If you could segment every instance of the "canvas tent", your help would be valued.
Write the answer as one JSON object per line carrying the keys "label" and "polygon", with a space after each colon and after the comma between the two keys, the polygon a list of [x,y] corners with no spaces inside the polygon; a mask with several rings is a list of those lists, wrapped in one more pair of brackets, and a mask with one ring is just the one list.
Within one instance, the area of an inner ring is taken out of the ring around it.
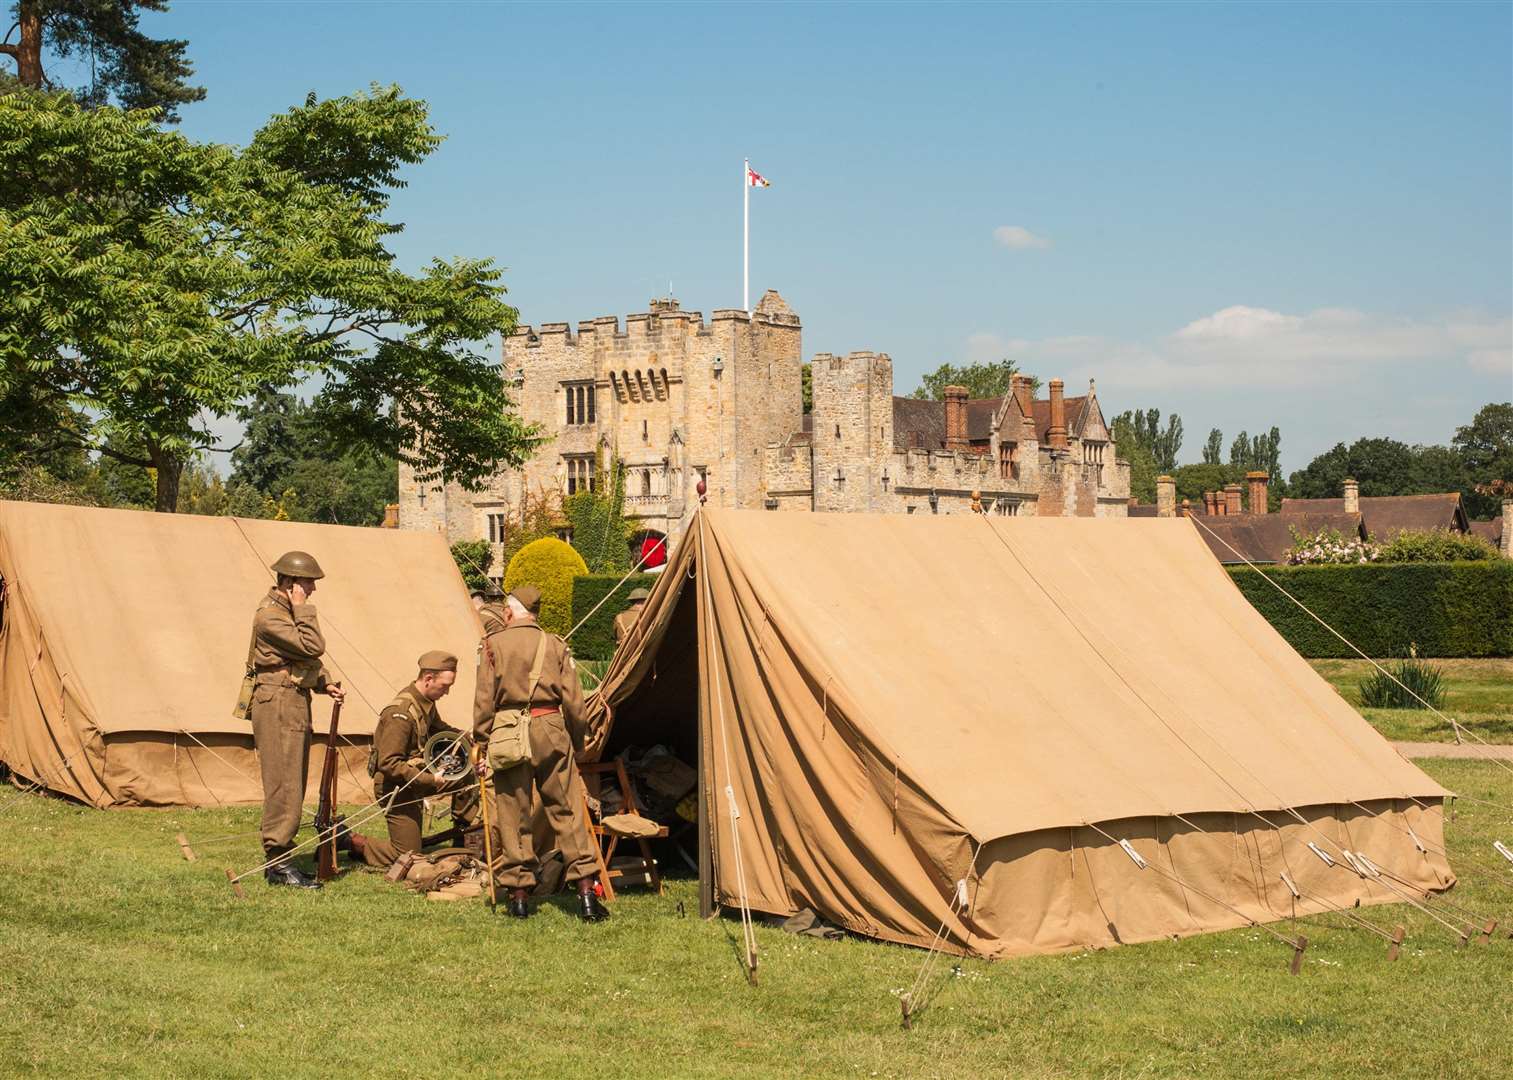
{"label": "canvas tent", "polygon": [[[926,946],[944,923],[947,949],[993,957],[1146,940],[1284,918],[1294,910],[1284,871],[1304,895],[1297,910],[1394,900],[1390,890],[1315,857],[1310,842],[1339,861],[1346,847],[1419,888],[1446,889],[1455,880],[1442,856],[1442,788],[1385,742],[1249,607],[1188,521],[770,513],[705,509],[694,521],[591,703],[591,753],[666,742],[700,767],[701,880],[707,907],[740,902],[731,820],[739,834],[748,906],[784,916],[804,907],[865,936]],[[1162,869],[1142,871],[1116,840]],[[968,904],[952,907],[962,880]]]}
{"label": "canvas tent", "polygon": [[[426,649],[447,648],[461,657],[456,688],[439,705],[446,723],[469,726],[478,622],[445,542],[438,534],[0,501],[0,758],[22,779],[95,806],[217,805],[260,801],[259,771],[249,724],[231,716],[246,657],[253,610],[273,581],[267,565],[286,549],[314,553],[326,573],[314,598],[328,646],[327,667],[349,690],[341,718],[342,758],[338,796],[343,802],[372,800],[365,764],[377,713],[415,673],[415,661]],[[329,726],[330,698],[315,697],[311,800]]]}

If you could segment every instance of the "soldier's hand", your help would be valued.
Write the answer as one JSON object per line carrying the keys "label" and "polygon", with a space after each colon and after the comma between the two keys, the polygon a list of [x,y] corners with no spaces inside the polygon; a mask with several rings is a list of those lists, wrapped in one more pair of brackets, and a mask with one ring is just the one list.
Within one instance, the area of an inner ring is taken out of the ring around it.
{"label": "soldier's hand", "polygon": [[300,583],[296,580],[290,586],[289,592],[290,596],[291,604],[297,607],[306,603],[308,595]]}
{"label": "soldier's hand", "polygon": [[486,759],[480,757],[476,763],[474,768],[477,776],[482,779],[487,779],[491,772]]}
{"label": "soldier's hand", "polygon": [[336,702],[340,702],[344,700],[345,692],[340,683],[329,683],[326,688],[326,693]]}

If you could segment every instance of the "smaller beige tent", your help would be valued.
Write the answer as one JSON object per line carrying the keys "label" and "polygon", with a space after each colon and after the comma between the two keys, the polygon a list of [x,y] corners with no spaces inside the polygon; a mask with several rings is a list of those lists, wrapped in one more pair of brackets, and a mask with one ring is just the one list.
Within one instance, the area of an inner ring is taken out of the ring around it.
{"label": "smaller beige tent", "polygon": [[1442,788],[1377,734],[1244,600],[1188,521],[770,513],[706,509],[693,521],[592,701],[592,749],[611,756],[632,745],[668,744],[700,771],[702,883],[706,902],[786,915],[804,907],[865,936],[926,946],[943,927],[947,949],[995,957],[1148,940],[1280,919],[1296,911],[1393,901],[1394,891],[1347,868],[1343,851],[1361,852],[1412,889],[1441,890],[1454,882],[1442,850]]}
{"label": "smaller beige tent", "polygon": [[[440,534],[8,502],[0,503],[0,759],[21,779],[95,806],[217,805],[260,801],[259,771],[249,724],[231,716],[246,658],[253,610],[273,582],[267,565],[286,549],[303,549],[315,555],[326,573],[314,599],[328,645],[327,666],[349,691],[341,718],[340,800],[355,803],[372,799],[365,764],[378,710],[413,676],[418,655],[432,648],[450,649],[461,658],[456,688],[439,704],[445,722],[460,728],[469,724],[479,626],[462,581]],[[310,798],[318,778],[331,709],[330,699],[316,696]]]}

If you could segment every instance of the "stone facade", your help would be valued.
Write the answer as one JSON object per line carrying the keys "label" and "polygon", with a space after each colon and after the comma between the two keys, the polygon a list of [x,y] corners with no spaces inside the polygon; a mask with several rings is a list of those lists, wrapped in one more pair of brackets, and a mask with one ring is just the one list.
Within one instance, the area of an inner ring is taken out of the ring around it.
{"label": "stone facade", "polygon": [[802,413],[800,322],[777,293],[769,290],[754,311],[716,310],[708,322],[669,299],[653,301],[647,313],[595,320],[521,327],[503,343],[503,368],[515,408],[550,437],[522,469],[497,476],[477,492],[419,479],[413,469],[400,466],[399,526],[444,531],[449,541],[487,537],[497,543],[529,492],[569,491],[600,480],[593,472],[617,457],[626,469],[626,515],[644,530],[677,541],[698,504],[696,484],[704,478],[709,505],[777,510],[927,513],[966,512],[976,491],[988,513],[1123,516],[1128,502],[1128,466],[1118,461],[1093,387],[1085,397],[1063,399],[1059,380],[1051,380],[1051,399],[1032,400],[1027,379],[1003,398],[967,401],[963,390],[944,403],[895,398],[891,360],[884,353],[816,354],[811,365],[813,413]]}

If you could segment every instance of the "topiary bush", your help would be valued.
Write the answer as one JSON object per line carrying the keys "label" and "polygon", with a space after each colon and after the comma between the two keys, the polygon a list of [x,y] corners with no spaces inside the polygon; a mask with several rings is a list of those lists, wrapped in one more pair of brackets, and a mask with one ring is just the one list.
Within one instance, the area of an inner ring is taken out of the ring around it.
{"label": "topiary bush", "polygon": [[531,584],[540,589],[542,596],[538,618],[542,627],[551,632],[565,636],[572,627],[572,598],[574,578],[587,573],[587,568],[581,556],[569,544],[555,538],[542,538],[523,546],[508,563],[502,586],[508,592],[521,584]]}

